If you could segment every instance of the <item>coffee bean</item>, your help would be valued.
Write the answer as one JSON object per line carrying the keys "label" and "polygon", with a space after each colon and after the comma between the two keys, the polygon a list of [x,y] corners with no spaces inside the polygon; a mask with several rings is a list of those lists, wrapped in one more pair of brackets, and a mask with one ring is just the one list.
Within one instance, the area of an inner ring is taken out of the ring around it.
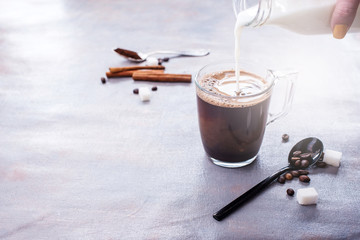
{"label": "coffee bean", "polygon": [[168,57],[166,57],[162,59],[164,62],[168,62],[170,58]]}
{"label": "coffee bean", "polygon": [[283,134],[282,137],[283,142],[287,142],[289,139],[289,135],[287,134]]}
{"label": "coffee bean", "polygon": [[291,173],[293,177],[298,177],[300,175],[298,171],[295,170],[290,172]]}
{"label": "coffee bean", "polygon": [[294,158],[295,157],[299,156],[302,152],[300,151],[294,151],[293,154]]}
{"label": "coffee bean", "polygon": [[309,161],[307,160],[301,160],[301,168],[307,168],[309,165]]}
{"label": "coffee bean", "polygon": [[285,177],[283,176],[279,176],[277,180],[279,183],[284,184],[285,182]]}
{"label": "coffee bean", "polygon": [[287,193],[289,196],[293,196],[295,192],[294,191],[292,188],[288,188],[290,189],[287,189]]}
{"label": "coffee bean", "polygon": [[325,168],[327,165],[327,163],[322,161],[318,161],[316,164],[317,167],[321,168]]}
{"label": "coffee bean", "polygon": [[285,179],[288,180],[292,180],[293,179],[293,175],[290,173],[286,173],[285,175]]}
{"label": "coffee bean", "polygon": [[151,90],[153,91],[157,91],[158,87],[157,89],[157,86],[153,86]]}
{"label": "coffee bean", "polygon": [[311,158],[311,153],[303,153],[299,155],[301,156],[300,157],[303,159],[307,159]]}
{"label": "coffee bean", "polygon": [[105,84],[106,82],[106,78],[102,77],[101,80],[102,84]]}
{"label": "coffee bean", "polygon": [[309,173],[309,171],[305,170],[298,170],[299,175],[308,175]]}
{"label": "coffee bean", "polygon": [[291,162],[295,163],[297,160],[300,160],[300,157],[292,157],[291,160]]}
{"label": "coffee bean", "polygon": [[137,88],[133,90],[133,92],[134,94],[138,94],[139,93],[139,89]]}
{"label": "coffee bean", "polygon": [[300,181],[303,182],[310,182],[310,178],[306,175],[300,175],[299,178]]}
{"label": "coffee bean", "polygon": [[163,60],[160,58],[156,59],[158,60],[158,65],[162,65]]}
{"label": "coffee bean", "polygon": [[301,166],[301,160],[297,160],[298,161],[295,161],[294,165],[297,169],[298,168]]}

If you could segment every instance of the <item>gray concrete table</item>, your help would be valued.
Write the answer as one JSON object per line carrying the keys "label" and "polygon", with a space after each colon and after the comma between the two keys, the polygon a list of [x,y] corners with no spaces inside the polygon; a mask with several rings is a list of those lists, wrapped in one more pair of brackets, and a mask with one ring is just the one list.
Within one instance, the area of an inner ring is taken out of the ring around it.
{"label": "gray concrete table", "polygon": [[[242,53],[244,58],[259,61],[277,68],[293,67],[300,71],[292,112],[284,118],[268,126],[259,156],[251,166],[238,169],[227,169],[215,166],[207,158],[203,150],[198,129],[195,92],[195,84],[160,83],[150,102],[144,103],[132,92],[135,87],[155,85],[147,82],[134,82],[129,78],[111,80],[103,86],[100,80],[109,66],[125,66],[130,64],[111,50],[116,47],[138,50],[208,48],[212,50],[208,57],[172,59],[165,64],[167,72],[195,74],[200,67],[211,62],[233,59],[233,29],[235,21],[231,1],[147,1],[143,0],[75,1],[66,0],[44,1],[0,1],[0,239],[340,239],[360,239],[359,147],[360,139],[360,34],[349,35],[342,41],[332,39],[331,35],[303,36],[272,26],[243,30]],[[343,152],[341,168],[312,169],[310,184],[301,184],[297,179],[282,185],[274,183],[264,192],[221,223],[212,218],[213,213],[285,164],[288,152],[297,141],[310,136],[316,136],[322,140],[326,148]],[[318,205],[300,206],[295,198],[286,196],[286,188],[298,189],[309,185],[318,189],[319,199]],[[290,134],[290,141],[284,144],[280,137],[285,133]]]}

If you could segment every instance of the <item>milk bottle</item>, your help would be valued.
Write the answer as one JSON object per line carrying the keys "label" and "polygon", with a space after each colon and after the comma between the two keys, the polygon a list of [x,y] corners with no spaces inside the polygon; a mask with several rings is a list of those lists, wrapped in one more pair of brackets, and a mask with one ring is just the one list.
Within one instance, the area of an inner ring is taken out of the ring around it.
{"label": "milk bottle", "polygon": [[[237,14],[237,25],[257,27],[266,24],[276,25],[297,33],[309,35],[331,33],[331,29],[330,24],[331,16],[335,6],[336,0],[233,0],[235,13]],[[352,25],[349,32],[360,32],[360,6],[358,12]]]}
{"label": "milk bottle", "polygon": [[[332,32],[330,24],[332,14],[335,6],[336,0],[233,0],[233,5],[237,18],[234,31],[235,39],[235,67],[237,87],[236,92],[238,95],[242,93],[239,88],[240,70],[239,59],[241,54],[240,49],[240,37],[243,27],[257,27],[266,24],[276,25],[287,29],[291,31],[306,35],[325,34]],[[349,32],[360,32],[360,7],[359,7],[355,18]]]}

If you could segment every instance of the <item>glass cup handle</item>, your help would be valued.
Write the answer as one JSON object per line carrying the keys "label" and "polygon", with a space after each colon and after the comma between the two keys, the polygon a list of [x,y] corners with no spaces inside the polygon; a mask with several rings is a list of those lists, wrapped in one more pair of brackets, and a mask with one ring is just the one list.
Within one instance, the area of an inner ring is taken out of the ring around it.
{"label": "glass cup handle", "polygon": [[268,120],[266,124],[267,125],[274,122],[275,121],[280,118],[284,117],[290,111],[293,99],[295,88],[295,84],[298,74],[297,72],[291,71],[275,71],[269,70],[268,73],[268,77],[273,78],[274,78],[274,82],[275,86],[274,85],[275,88],[279,81],[286,81],[286,87],[285,85],[286,90],[284,99],[282,103],[282,106],[280,111],[276,113],[269,113]]}

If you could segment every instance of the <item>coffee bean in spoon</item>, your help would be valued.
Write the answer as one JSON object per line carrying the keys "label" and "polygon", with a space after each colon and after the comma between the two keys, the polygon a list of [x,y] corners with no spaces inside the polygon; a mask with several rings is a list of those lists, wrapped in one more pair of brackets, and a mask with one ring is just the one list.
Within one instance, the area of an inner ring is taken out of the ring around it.
{"label": "coffee bean in spoon", "polygon": [[300,167],[303,168],[307,168],[309,165],[309,160],[301,160]]}
{"label": "coffee bean in spoon", "polygon": [[299,151],[294,151],[293,154],[294,158],[295,157],[301,156],[299,155],[303,152]]}
{"label": "coffee bean in spoon", "polygon": [[300,157],[292,157],[291,160],[292,163],[294,163],[298,160],[300,160]]}
{"label": "coffee bean in spoon", "polygon": [[307,159],[311,158],[311,153],[302,153],[301,155],[300,153],[300,158],[303,159]]}

